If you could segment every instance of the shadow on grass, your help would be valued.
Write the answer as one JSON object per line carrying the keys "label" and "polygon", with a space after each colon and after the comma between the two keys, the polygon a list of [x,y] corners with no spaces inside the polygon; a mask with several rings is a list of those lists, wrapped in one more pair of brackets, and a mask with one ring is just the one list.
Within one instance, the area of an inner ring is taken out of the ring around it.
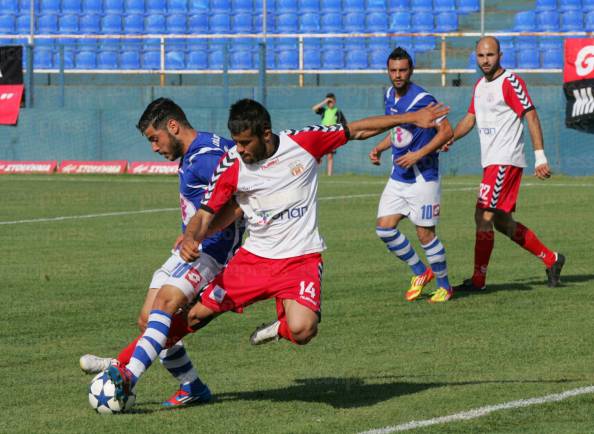
{"label": "shadow on grass", "polygon": [[[482,291],[471,292],[461,291],[457,291],[454,298],[461,298],[469,296],[480,295],[486,294],[498,291],[529,291],[546,287],[546,280],[543,278],[534,278],[530,280],[518,280],[506,283],[487,284],[486,290]],[[561,279],[561,283],[557,288],[562,288],[570,286],[573,283],[577,283],[594,282],[594,274],[582,274],[566,275],[562,274]]]}

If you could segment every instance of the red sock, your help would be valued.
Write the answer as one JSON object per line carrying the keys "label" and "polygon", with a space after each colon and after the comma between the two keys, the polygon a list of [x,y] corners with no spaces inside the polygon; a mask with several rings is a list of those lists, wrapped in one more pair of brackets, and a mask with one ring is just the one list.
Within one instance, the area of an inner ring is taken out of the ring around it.
{"label": "red sock", "polygon": [[122,366],[126,366],[129,362],[131,358],[138,341],[142,336],[142,334],[141,334],[136,338],[118,354],[117,359],[120,365]]}
{"label": "red sock", "polygon": [[539,240],[534,232],[517,221],[515,232],[511,238],[516,243],[542,260],[546,267],[549,268],[554,264],[557,258],[554,252],[550,250]]}
{"label": "red sock", "polygon": [[292,335],[287,322],[285,318],[278,320],[280,321],[280,325],[278,331],[279,336],[294,343],[296,343],[296,342]]}
{"label": "red sock", "polygon": [[485,286],[488,265],[494,245],[494,231],[477,231],[476,234],[475,246],[474,265],[474,272],[472,278],[473,285],[480,288]]}

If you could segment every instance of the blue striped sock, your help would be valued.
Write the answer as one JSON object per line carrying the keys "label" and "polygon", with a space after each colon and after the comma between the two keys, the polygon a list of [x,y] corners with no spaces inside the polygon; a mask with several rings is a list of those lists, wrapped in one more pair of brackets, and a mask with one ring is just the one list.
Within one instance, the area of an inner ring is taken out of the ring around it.
{"label": "blue striped sock", "polygon": [[400,259],[409,265],[415,275],[421,275],[426,271],[426,267],[421,260],[406,237],[401,232],[395,228],[388,228],[376,227],[376,233],[386,245],[388,249],[392,252]]}
{"label": "blue striped sock", "polygon": [[202,384],[184,346],[182,341],[178,341],[174,346],[161,352],[159,357],[163,365],[179,382],[181,386],[197,382]]}
{"label": "blue striped sock", "polygon": [[140,377],[150,366],[157,357],[163,348],[165,346],[171,322],[171,315],[159,310],[152,310],[149,315],[147,327],[136,347],[130,361],[126,367],[133,376],[132,381],[133,385],[137,382]]}
{"label": "blue striped sock", "polygon": [[443,245],[436,236],[431,242],[422,246],[425,251],[427,260],[433,272],[437,279],[437,286],[442,287],[446,289],[450,289],[450,284],[448,278],[447,266],[446,262],[445,249]]}

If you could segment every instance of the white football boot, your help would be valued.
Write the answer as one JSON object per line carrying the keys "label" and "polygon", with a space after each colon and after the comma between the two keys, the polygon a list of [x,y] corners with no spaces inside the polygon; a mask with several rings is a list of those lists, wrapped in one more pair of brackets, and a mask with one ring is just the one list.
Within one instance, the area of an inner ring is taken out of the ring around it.
{"label": "white football boot", "polygon": [[253,345],[259,345],[267,343],[273,341],[277,341],[281,338],[279,337],[278,332],[280,325],[280,321],[276,320],[272,322],[267,324],[262,324],[261,326],[257,327],[250,337],[250,343]]}
{"label": "white football boot", "polygon": [[117,359],[99,357],[91,354],[86,354],[81,356],[79,362],[81,368],[84,372],[88,374],[92,374],[102,372],[106,370],[112,363],[117,363]]}

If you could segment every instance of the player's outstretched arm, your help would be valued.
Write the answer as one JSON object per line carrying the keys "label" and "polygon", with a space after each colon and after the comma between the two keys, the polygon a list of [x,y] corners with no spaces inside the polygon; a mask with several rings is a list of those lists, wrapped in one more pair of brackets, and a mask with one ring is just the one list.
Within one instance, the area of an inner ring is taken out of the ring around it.
{"label": "player's outstretched arm", "polygon": [[220,231],[224,230],[226,228],[239,218],[243,217],[243,212],[235,200],[236,199],[231,199],[214,217],[208,228],[207,232],[206,237],[209,237]]}
{"label": "player's outstretched arm", "polygon": [[540,121],[537,113],[535,109],[527,111],[525,115],[535,154],[535,170],[534,175],[543,180],[548,178],[552,175],[544,151],[544,147],[542,130]]}
{"label": "player's outstretched arm", "polygon": [[417,151],[408,152],[397,159],[396,163],[402,167],[407,169],[415,164],[425,156],[441,148],[450,141],[453,136],[452,128],[448,120],[446,118],[436,126],[437,132],[430,142]]}
{"label": "player's outstretched arm", "polygon": [[187,262],[191,262],[195,260],[200,256],[199,247],[200,244],[206,237],[208,229],[215,216],[215,215],[203,209],[199,209],[190,220],[187,226],[184,235],[184,239],[181,244],[180,249],[180,256]]}
{"label": "player's outstretched arm", "polygon": [[391,146],[391,139],[389,133],[379,144],[372,149],[368,155],[372,164],[377,165],[381,165],[381,154],[387,149]]}
{"label": "player's outstretched arm", "polygon": [[418,111],[395,115],[376,116],[354,121],[348,124],[351,140],[364,140],[382,133],[396,126],[403,124],[414,124],[422,128],[428,128],[435,127],[435,120],[446,115],[450,109],[442,104],[432,104]]}
{"label": "player's outstretched arm", "polygon": [[457,140],[463,137],[469,133],[472,129],[476,123],[476,119],[475,115],[471,113],[467,113],[458,123],[455,127],[453,133],[453,137],[449,140],[443,145],[442,150],[446,152],[453,143]]}

